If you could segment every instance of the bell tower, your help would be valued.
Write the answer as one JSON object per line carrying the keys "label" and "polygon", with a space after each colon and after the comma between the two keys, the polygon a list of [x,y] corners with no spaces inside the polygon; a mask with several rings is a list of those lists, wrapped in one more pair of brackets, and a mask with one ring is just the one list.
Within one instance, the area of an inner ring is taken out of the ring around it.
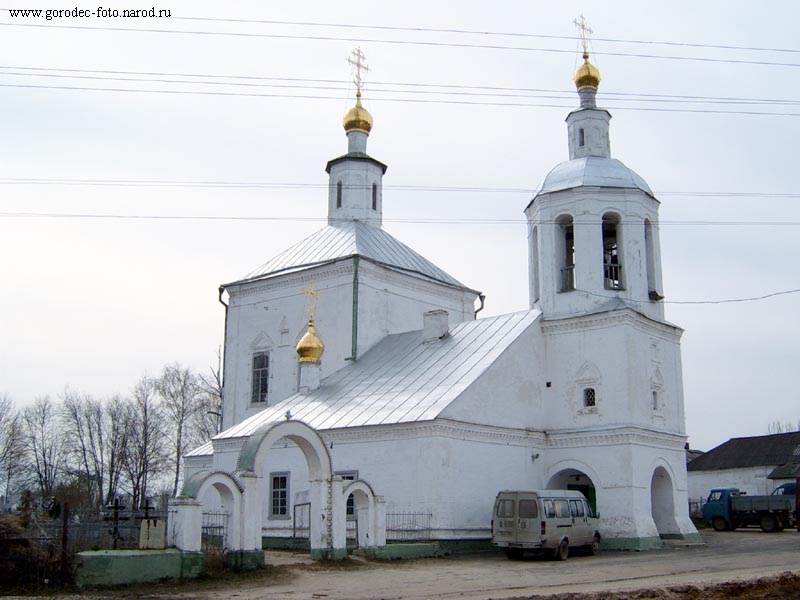
{"label": "bell tower", "polygon": [[611,157],[609,131],[610,113],[595,103],[601,78],[599,70],[590,62],[586,35],[590,31],[583,21],[577,22],[584,42],[583,62],[576,71],[574,78],[580,105],[567,116],[569,160],[557,165],[547,176],[525,211],[528,221],[530,277],[530,305],[541,309],[545,318],[559,318],[599,312],[624,305],[657,320],[664,319],[658,219],[659,202],[645,181],[620,161]]}

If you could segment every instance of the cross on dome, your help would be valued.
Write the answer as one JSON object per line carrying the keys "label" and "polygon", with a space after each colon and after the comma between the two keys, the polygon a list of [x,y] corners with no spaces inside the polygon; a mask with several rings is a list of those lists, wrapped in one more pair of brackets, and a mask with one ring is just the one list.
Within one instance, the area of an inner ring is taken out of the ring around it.
{"label": "cross on dome", "polygon": [[351,54],[352,58],[348,57],[346,60],[349,64],[353,66],[355,70],[355,75],[353,81],[356,86],[357,93],[356,94],[359,99],[361,97],[362,85],[363,85],[362,72],[367,73],[371,70],[365,61],[365,56],[359,46]]}

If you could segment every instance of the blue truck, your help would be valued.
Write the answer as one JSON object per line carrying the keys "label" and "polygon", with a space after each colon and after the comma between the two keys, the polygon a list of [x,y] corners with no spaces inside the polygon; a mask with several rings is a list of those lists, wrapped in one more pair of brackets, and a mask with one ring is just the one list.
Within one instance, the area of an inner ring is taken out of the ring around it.
{"label": "blue truck", "polygon": [[798,521],[800,517],[797,512],[796,483],[787,483],[775,489],[771,495],[761,496],[749,496],[734,487],[712,489],[702,509],[703,519],[718,531],[732,530],[748,526],[758,526],[765,532],[773,532],[800,525]]}

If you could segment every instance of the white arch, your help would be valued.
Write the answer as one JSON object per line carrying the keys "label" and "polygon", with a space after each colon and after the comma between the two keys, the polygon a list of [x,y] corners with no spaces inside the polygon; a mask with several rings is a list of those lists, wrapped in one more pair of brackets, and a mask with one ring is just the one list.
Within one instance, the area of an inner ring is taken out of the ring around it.
{"label": "white arch", "polygon": [[586,463],[573,459],[565,459],[555,463],[548,468],[546,480],[548,483],[557,475],[562,471],[570,469],[582,472],[590,478],[596,489],[603,488],[602,481],[598,473],[590,466]]}
{"label": "white arch", "polygon": [[660,536],[669,537],[681,534],[680,527],[677,522],[675,512],[675,481],[667,465],[660,464],[651,471],[650,491],[651,511],[652,518]]}
{"label": "white arch", "polygon": [[346,500],[353,493],[358,523],[358,545],[363,548],[372,548],[384,546],[386,542],[385,517],[385,506],[382,497],[375,495],[373,489],[366,481],[358,480],[349,483],[343,490],[342,496],[343,500],[342,506],[346,507]]}
{"label": "white arch", "polygon": [[[221,471],[211,472],[205,471],[196,474],[184,483],[179,499],[198,501],[212,486],[220,496],[224,510],[229,514],[228,520],[225,543],[227,550],[237,551],[244,548],[243,531],[243,487],[233,474]],[[182,504],[182,506],[196,506],[195,510],[178,510],[175,518],[178,522],[175,527],[187,532],[187,536],[198,539],[185,540],[183,544],[189,543],[184,549],[199,549],[201,545],[201,528],[198,523],[191,524],[182,521],[202,519],[202,509],[197,502],[193,504]]]}

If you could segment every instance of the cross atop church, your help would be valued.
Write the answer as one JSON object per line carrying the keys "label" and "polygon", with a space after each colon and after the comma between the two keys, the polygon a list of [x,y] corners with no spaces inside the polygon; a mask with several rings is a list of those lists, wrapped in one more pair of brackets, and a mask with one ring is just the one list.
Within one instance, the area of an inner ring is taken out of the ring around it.
{"label": "cross atop church", "polygon": [[352,53],[352,59],[350,56],[346,59],[348,63],[354,67],[355,71],[355,77],[353,81],[355,83],[357,90],[357,97],[360,97],[363,83],[362,72],[367,73],[371,71],[365,61],[365,56],[359,46]]}
{"label": "cross atop church", "polygon": [[585,18],[582,13],[579,18],[573,21],[574,25],[579,29],[580,33],[580,37],[582,44],[583,48],[583,52],[585,55],[588,54],[588,49],[589,37],[594,31],[589,27]]}
{"label": "cross atop church", "polygon": [[315,318],[316,304],[316,298],[321,293],[315,290],[313,280],[310,284],[308,289],[302,290],[309,298],[309,318],[312,322]]}

